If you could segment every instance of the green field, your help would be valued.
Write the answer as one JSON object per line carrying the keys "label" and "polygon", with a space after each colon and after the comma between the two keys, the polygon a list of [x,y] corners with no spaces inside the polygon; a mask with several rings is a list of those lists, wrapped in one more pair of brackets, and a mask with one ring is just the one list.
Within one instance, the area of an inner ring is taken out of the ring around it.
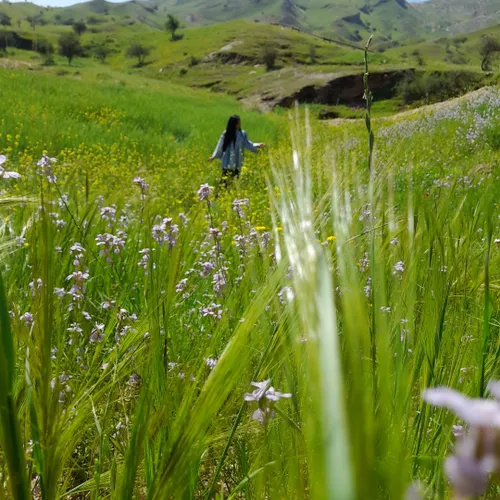
{"label": "green field", "polygon": [[[135,35],[119,25],[111,33],[116,51],[105,64],[79,56],[71,66],[59,56],[47,67],[34,52],[9,48],[0,63],[0,499],[82,500],[113,499],[334,499],[498,498],[500,402],[471,400],[443,390],[423,396],[425,389],[446,386],[474,398],[499,397],[500,355],[500,87],[492,85],[453,100],[397,114],[403,103],[397,98],[373,103],[374,150],[370,151],[364,109],[332,105],[344,120],[323,123],[315,118],[322,105],[263,113],[247,105],[246,96],[324,78],[318,72],[362,71],[363,52],[278,28],[237,21],[185,31],[183,40],[172,43],[164,32],[141,29],[142,42],[155,48],[141,68],[122,54]],[[258,154],[247,153],[241,176],[227,188],[220,184],[220,163],[207,161],[229,116],[238,113],[251,140],[267,143]],[[421,50],[431,70],[444,60],[439,40],[370,54],[371,69],[407,67],[402,52]],[[472,59],[466,65],[445,61],[446,70],[468,69],[478,74],[475,52],[480,33],[458,44]],[[258,61],[264,46],[276,42],[281,69],[267,72]],[[229,51],[246,62],[208,61],[189,66],[192,57],[201,59],[238,40]],[[37,36],[56,40],[61,26],[41,26]],[[219,89],[200,88],[221,70]],[[314,64],[309,61],[311,43],[317,44]],[[82,43],[104,34],[86,34]]]}
{"label": "green field", "polygon": [[[9,46],[5,52],[0,52],[0,67],[30,70],[95,84],[130,87],[136,89],[156,89],[161,92],[173,86],[204,90],[213,94],[230,94],[247,106],[263,110],[270,110],[282,99],[311,86],[321,87],[348,75],[358,75],[360,81],[363,70],[363,51],[353,46],[330,42],[291,29],[240,20],[222,24],[179,30],[183,38],[173,42],[167,32],[141,25],[128,26],[90,27],[80,37],[83,53],[70,62],[56,53],[48,65],[44,54]],[[422,97],[410,102],[411,105],[440,101],[497,81],[498,58],[493,58],[490,73],[482,72],[479,49],[483,35],[498,37],[498,27],[464,36],[420,41],[410,38],[403,44],[396,41],[386,44],[387,48],[375,46],[370,56],[372,73],[390,73],[415,70],[426,82],[426,75],[433,74],[434,86],[429,90],[421,90]],[[5,31],[20,36],[28,48],[38,48],[49,42],[56,50],[60,36],[72,32],[71,26],[52,24],[37,26],[35,31],[17,30],[14,24]],[[390,115],[394,110],[403,110],[406,103],[401,93],[394,92],[383,99],[391,102],[376,105],[374,113]],[[136,58],[126,58],[127,49],[138,39],[150,52],[140,66]],[[342,117],[359,117],[359,98],[357,103],[337,103],[353,109],[335,108]],[[93,49],[95,45],[104,45],[109,53],[103,63],[95,59]],[[275,50],[276,59],[272,70],[268,70],[264,62],[265,53],[270,49]],[[464,83],[453,83],[458,73],[468,75]]]}

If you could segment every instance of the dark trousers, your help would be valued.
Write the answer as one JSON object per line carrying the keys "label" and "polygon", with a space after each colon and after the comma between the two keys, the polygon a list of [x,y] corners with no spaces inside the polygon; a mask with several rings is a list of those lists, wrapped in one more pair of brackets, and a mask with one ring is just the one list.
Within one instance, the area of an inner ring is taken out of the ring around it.
{"label": "dark trousers", "polygon": [[235,170],[223,169],[222,171],[222,175],[220,183],[223,186],[227,188],[230,184],[235,178],[239,178],[239,174],[240,172],[239,170]]}

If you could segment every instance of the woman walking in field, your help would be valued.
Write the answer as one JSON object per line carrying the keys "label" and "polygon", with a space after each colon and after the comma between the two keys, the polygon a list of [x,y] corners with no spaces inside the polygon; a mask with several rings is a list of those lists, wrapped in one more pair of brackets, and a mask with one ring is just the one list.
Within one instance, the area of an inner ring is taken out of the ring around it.
{"label": "woman walking in field", "polygon": [[234,115],[229,118],[226,129],[221,135],[214,152],[208,160],[222,159],[222,183],[227,186],[228,180],[239,176],[240,171],[243,164],[245,149],[255,153],[260,149],[264,148],[266,144],[260,143],[254,143],[250,141],[245,131],[241,129],[241,121],[239,116]]}

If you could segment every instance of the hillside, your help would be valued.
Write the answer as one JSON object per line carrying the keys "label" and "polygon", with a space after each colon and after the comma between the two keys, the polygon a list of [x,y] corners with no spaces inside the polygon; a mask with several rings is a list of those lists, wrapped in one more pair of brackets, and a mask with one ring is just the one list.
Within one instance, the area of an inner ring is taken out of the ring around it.
{"label": "hillside", "polygon": [[[230,95],[252,107],[267,110],[280,106],[289,107],[296,101],[316,106],[316,112],[330,116],[332,112],[347,117],[357,116],[363,104],[363,51],[351,43],[331,42],[293,29],[242,20],[181,30],[179,39],[175,41],[165,32],[141,23],[125,26],[118,24],[92,26],[80,37],[84,52],[69,65],[67,60],[57,55],[46,65],[43,57],[32,51],[44,40],[56,47],[60,34],[73,31],[70,25],[52,24],[37,26],[34,32],[25,20],[18,31],[15,25],[10,28],[24,45],[10,46],[0,65],[9,68],[23,67],[74,79],[144,87],[160,82],[171,83],[193,88],[207,89],[214,93]],[[385,51],[382,46],[374,48],[370,55],[372,89],[376,102],[376,113],[386,114],[416,101],[432,102],[449,98],[491,82],[481,71],[478,46],[484,31],[465,36],[403,45],[395,40],[387,44],[396,46]],[[143,63],[126,57],[127,48],[138,41],[150,51]],[[417,87],[401,101],[400,84],[409,80],[414,81]],[[107,46],[108,54],[103,62],[93,58],[95,46]],[[273,68],[266,68],[265,54],[270,51],[274,53]],[[0,49],[4,38],[0,36]]]}
{"label": "hillside", "polygon": [[479,30],[500,23],[500,6],[498,0],[430,0],[426,2],[414,4],[415,8],[426,18],[426,29],[433,31],[444,31],[452,33],[465,33]]}
{"label": "hillside", "polygon": [[205,0],[134,0],[118,3],[112,3],[105,0],[93,0],[63,8],[41,7],[30,2],[16,3],[0,2],[0,13],[9,17],[13,26],[26,29],[42,24],[65,26],[77,21],[85,21],[92,32],[109,32],[119,27],[162,30],[168,13],[179,17],[184,28],[217,24],[234,20],[247,20],[286,25],[297,27],[305,31],[336,39],[360,43],[372,34],[376,35],[374,43],[378,45],[406,41],[410,38],[431,38],[437,35],[473,32],[500,23],[500,11],[497,0],[430,0],[420,3],[409,3],[405,0]]}
{"label": "hillside", "polygon": [[213,0],[164,0],[132,1],[121,3],[111,3],[104,0],[94,0],[64,8],[42,8],[30,3],[0,3],[0,12],[10,17],[14,26],[30,26],[26,19],[30,16],[36,18],[39,23],[65,25],[82,20],[86,22],[93,31],[107,31],[117,26],[129,26],[140,25],[162,30],[167,14],[178,15],[185,27],[215,24],[232,20],[242,19],[296,26],[308,31],[330,37],[358,42],[365,39],[372,33],[377,33],[377,42],[423,34],[424,16],[404,0],[251,0],[235,0],[228,2]]}

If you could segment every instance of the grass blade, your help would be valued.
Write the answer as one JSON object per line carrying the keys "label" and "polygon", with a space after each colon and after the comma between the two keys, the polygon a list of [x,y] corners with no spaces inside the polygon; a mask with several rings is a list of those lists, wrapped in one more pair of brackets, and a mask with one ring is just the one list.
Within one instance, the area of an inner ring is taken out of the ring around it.
{"label": "grass blade", "polygon": [[5,455],[9,472],[9,476],[12,498],[16,500],[30,499],[29,487],[26,472],[25,453],[21,435],[14,395],[14,385],[16,374],[16,366],[14,346],[7,303],[2,277],[0,273],[0,443]]}

